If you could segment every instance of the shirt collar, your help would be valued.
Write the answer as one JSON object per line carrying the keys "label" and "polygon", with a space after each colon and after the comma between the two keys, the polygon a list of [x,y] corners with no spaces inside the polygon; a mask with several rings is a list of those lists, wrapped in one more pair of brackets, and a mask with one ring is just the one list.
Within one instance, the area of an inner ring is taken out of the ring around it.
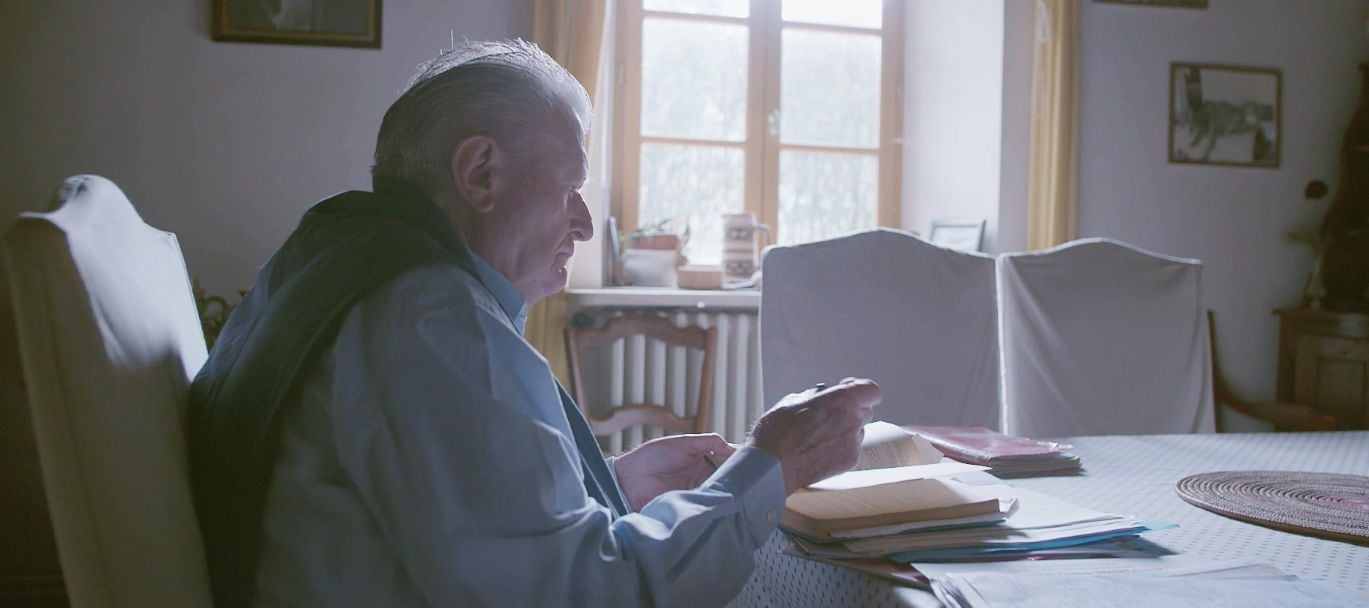
{"label": "shirt collar", "polygon": [[526,301],[521,291],[501,274],[473,252],[469,255],[473,262],[481,280],[494,297],[520,334],[523,332],[527,313]]}

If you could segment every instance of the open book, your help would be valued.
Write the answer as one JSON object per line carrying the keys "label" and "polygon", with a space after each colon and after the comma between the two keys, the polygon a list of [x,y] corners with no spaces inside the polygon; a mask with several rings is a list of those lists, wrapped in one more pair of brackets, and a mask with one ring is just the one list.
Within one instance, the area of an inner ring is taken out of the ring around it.
{"label": "open book", "polygon": [[[935,476],[967,472],[965,468],[944,470],[945,465],[938,465],[942,455],[924,439],[889,423],[876,422],[866,426],[859,459],[853,473],[837,476],[860,481],[853,483],[832,483],[835,477],[796,492],[788,498],[781,522],[786,528],[814,539],[823,540],[842,536],[842,532],[908,523],[938,520],[958,520],[1000,512],[1000,502],[994,493]],[[889,475],[882,479],[880,473],[887,471]],[[918,471],[927,471],[927,475],[918,475]]]}

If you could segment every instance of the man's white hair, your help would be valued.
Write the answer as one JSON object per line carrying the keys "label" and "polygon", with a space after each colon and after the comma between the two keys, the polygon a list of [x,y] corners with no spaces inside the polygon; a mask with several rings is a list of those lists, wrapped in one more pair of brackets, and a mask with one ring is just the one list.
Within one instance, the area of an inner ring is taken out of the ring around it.
{"label": "man's white hair", "polygon": [[578,116],[583,129],[589,126],[590,101],[585,90],[564,68],[534,44],[522,40],[465,42],[445,51],[422,65],[384,116],[377,140],[372,176],[400,181],[419,189],[439,202],[448,199],[453,188],[450,166],[451,153],[458,142],[472,135],[487,135],[516,155],[538,134],[546,132],[548,118]]}

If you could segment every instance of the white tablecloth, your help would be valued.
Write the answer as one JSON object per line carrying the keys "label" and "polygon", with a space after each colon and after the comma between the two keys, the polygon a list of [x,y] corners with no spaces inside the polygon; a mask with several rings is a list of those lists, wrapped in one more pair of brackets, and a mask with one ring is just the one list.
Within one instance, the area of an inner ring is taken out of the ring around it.
{"label": "white tablecloth", "polygon": [[[1369,596],[1369,547],[1286,533],[1216,515],[1183,502],[1174,492],[1174,482],[1187,475],[1209,471],[1266,469],[1346,473],[1369,475],[1369,431],[1326,433],[1278,433],[1087,437],[1063,439],[1084,462],[1085,475],[1011,480],[1011,484],[1062,498],[1086,507],[1180,524],[1178,528],[1149,533],[1145,538],[1178,552],[1222,559],[1257,558],[1304,579],[1324,581]],[[786,543],[778,532],[758,553],[756,574],[731,606],[816,607],[849,606],[940,606],[930,593],[895,586],[865,574],[780,554]]]}

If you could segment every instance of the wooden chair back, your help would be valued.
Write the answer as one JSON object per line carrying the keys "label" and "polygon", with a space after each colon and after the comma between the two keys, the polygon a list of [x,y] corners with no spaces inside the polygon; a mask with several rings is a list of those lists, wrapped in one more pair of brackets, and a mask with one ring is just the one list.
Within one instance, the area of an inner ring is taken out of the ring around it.
{"label": "wooden chair back", "polygon": [[[658,427],[670,433],[706,433],[711,417],[716,329],[696,326],[679,327],[665,317],[642,313],[631,313],[610,318],[600,327],[568,327],[564,332],[573,394],[596,436],[611,435],[633,426],[644,425]],[[656,403],[632,403],[613,408],[607,417],[592,416],[582,372],[582,356],[586,349],[638,335],[663,342],[671,346],[679,346],[702,351],[695,415],[683,417],[676,415],[668,405]]]}

